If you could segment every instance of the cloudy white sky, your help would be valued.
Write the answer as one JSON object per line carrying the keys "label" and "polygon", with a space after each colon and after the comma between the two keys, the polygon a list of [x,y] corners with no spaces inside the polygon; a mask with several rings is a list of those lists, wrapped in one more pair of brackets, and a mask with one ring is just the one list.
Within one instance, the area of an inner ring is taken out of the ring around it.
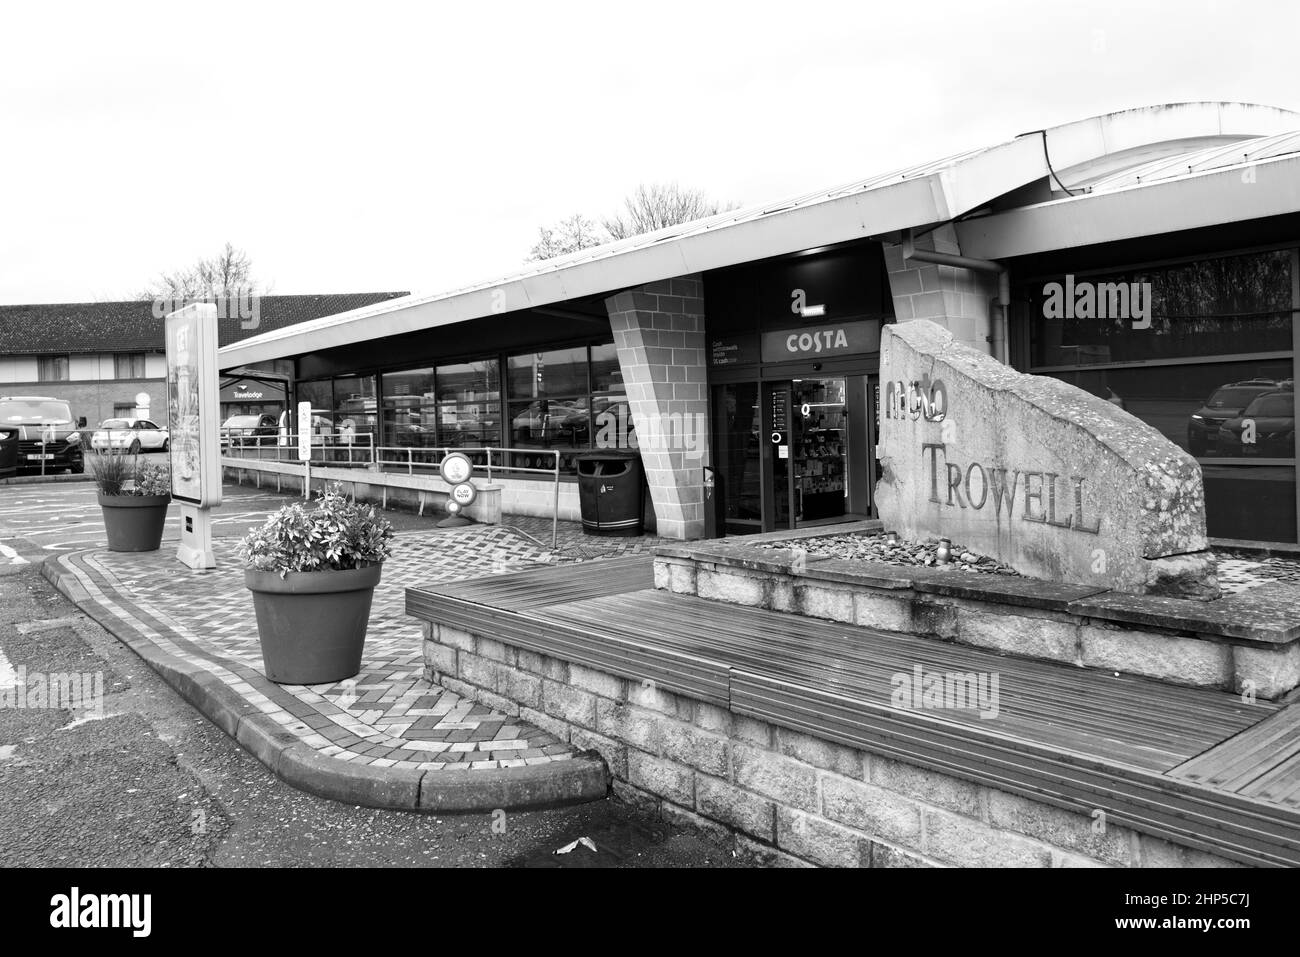
{"label": "cloudy white sky", "polygon": [[263,3],[32,3],[2,7],[0,73],[0,304],[127,298],[160,271],[179,268],[231,241],[251,254],[257,278],[282,293],[444,289],[510,271],[525,258],[539,227],[580,210],[593,218],[612,211],[637,183],[676,181],[746,205],[837,184],[1096,113],[1152,103],[1195,99],[1242,100],[1300,109],[1300,5],[1291,0],[1157,2],[799,2],[494,3]]}

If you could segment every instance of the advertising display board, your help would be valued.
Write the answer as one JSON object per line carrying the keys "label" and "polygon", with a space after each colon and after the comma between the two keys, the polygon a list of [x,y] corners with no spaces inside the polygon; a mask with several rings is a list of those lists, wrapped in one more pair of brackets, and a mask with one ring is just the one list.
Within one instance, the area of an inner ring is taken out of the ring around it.
{"label": "advertising display board", "polygon": [[164,322],[167,363],[167,393],[172,497],[181,504],[181,541],[177,559],[191,568],[215,567],[211,544],[209,509],[221,504],[221,463],[217,355],[218,344],[216,305],[196,302],[167,316]]}

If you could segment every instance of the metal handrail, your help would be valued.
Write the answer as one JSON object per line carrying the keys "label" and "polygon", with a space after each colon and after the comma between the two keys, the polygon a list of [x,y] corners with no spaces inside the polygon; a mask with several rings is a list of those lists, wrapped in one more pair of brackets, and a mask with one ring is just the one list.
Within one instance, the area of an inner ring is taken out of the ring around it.
{"label": "metal handrail", "polygon": [[[558,514],[562,450],[531,448],[445,446],[396,446],[374,445],[375,433],[351,433],[351,441],[340,442],[340,432],[318,433],[312,432],[313,462],[316,449],[337,451],[343,448],[348,450],[347,466],[360,465],[383,471],[387,467],[405,468],[408,475],[414,475],[416,466],[434,470],[449,453],[457,452],[469,456],[475,472],[485,473],[488,482],[492,482],[494,473],[513,473],[551,476],[553,483],[552,550],[558,545]],[[275,435],[257,434],[255,430],[229,430],[225,435],[246,439],[251,437],[260,440],[252,444],[222,443],[222,454],[228,457],[297,462],[298,433],[277,431]],[[551,468],[537,468],[508,464],[507,455],[548,455],[554,459]],[[386,453],[405,453],[404,457],[389,458]],[[416,460],[416,454],[432,457],[429,461]],[[485,462],[475,462],[475,456],[481,456]],[[322,459],[320,464],[344,464],[326,462]],[[310,467],[310,460],[303,465]]]}
{"label": "metal handrail", "polygon": [[[387,465],[406,466],[408,474],[414,474],[414,453],[438,455],[437,461],[417,463],[435,469],[449,453],[462,453],[469,457],[474,470],[486,473],[487,482],[492,482],[493,472],[509,472],[552,476],[553,486],[552,550],[558,546],[558,507],[559,503],[561,450],[529,448],[444,446],[378,446],[373,450],[380,453],[394,451],[407,453],[405,461],[384,459],[375,459],[374,463],[377,468]],[[493,462],[493,453],[505,454],[548,455],[553,457],[553,466],[549,468],[535,468],[508,464],[504,461]],[[486,462],[481,464],[473,460],[475,455],[485,456]]]}

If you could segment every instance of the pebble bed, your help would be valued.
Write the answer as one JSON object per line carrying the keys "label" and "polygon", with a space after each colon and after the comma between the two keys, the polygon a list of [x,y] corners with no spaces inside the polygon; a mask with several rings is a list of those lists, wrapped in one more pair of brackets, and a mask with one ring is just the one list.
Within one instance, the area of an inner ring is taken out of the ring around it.
{"label": "pebble bed", "polygon": [[[946,565],[940,566],[937,555],[938,541],[921,543],[898,540],[891,545],[883,534],[840,534],[803,539],[759,543],[759,547],[771,549],[802,549],[812,556],[879,562],[898,566],[948,567],[956,570],[1028,578],[988,556],[980,555],[955,543],[951,546],[951,559]],[[1279,581],[1300,585],[1300,560],[1288,557],[1271,557],[1220,549],[1215,555],[1220,560],[1219,579],[1226,594],[1272,581]]]}
{"label": "pebble bed", "polygon": [[[777,549],[803,549],[810,555],[819,557],[863,560],[903,566],[939,567],[938,542],[917,543],[899,540],[892,544],[882,535],[845,534],[823,536],[792,541],[777,541],[761,543],[759,547]],[[951,547],[951,560],[944,566],[955,570],[1021,577],[1015,570],[987,556],[979,555],[954,542]]]}

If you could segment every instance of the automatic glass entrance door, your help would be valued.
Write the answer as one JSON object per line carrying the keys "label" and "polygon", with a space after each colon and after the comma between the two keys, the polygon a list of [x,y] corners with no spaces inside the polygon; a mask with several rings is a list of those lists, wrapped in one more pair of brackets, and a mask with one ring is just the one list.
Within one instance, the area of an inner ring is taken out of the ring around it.
{"label": "automatic glass entrance door", "polygon": [[849,399],[845,377],[766,383],[763,389],[764,470],[767,478],[764,490],[764,529],[771,530],[790,528],[827,521],[843,520],[849,513]]}

